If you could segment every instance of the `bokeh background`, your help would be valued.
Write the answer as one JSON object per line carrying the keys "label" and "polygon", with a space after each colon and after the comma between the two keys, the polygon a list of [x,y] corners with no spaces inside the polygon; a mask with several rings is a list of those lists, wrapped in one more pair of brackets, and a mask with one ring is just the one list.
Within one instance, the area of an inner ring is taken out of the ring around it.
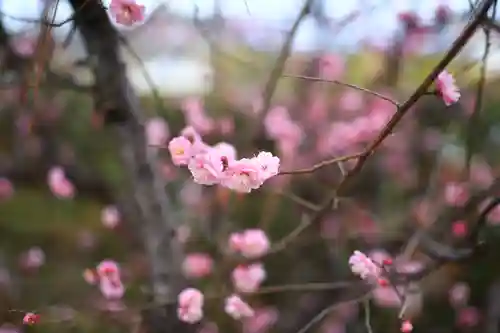
{"label": "bokeh background", "polygon": [[[162,2],[146,1],[146,22],[130,28],[116,27],[128,42],[122,51],[131,83],[141,96],[143,111],[160,126],[156,133],[164,144],[188,125],[197,129],[208,143],[227,142],[235,145],[240,156],[250,156],[264,149],[280,156],[283,170],[305,169],[325,159],[359,152],[376,136],[396,109],[392,103],[344,85],[300,79],[297,75],[341,81],[376,91],[403,102],[442,57],[470,17],[468,1],[316,1],[314,12],[301,26],[265,118],[262,113],[264,87],[302,2],[289,0],[185,1]],[[144,256],[139,224],[124,195],[126,178],[119,160],[117,142],[96,116],[88,86],[92,80],[79,32],[66,44],[70,24],[51,30],[40,66],[48,73],[38,80],[25,71],[5,70],[1,73],[0,108],[0,311],[5,322],[2,331],[114,332],[133,331],[141,311],[148,304],[148,259]],[[261,292],[246,298],[259,314],[238,324],[224,313],[222,298],[209,301],[202,332],[297,332],[317,314],[333,304],[340,304],[309,331],[335,333],[366,332],[366,309],[361,302],[352,302],[360,281],[349,271],[348,258],[355,248],[379,256],[392,256],[400,269],[418,269],[422,263],[418,257],[402,256],[402,249],[416,229],[431,225],[445,208],[462,204],[473,191],[490,186],[499,171],[500,119],[498,33],[492,30],[482,108],[475,113],[486,33],[480,28],[449,68],[462,92],[459,103],[446,107],[437,96],[424,95],[360,173],[356,184],[319,225],[307,229],[280,251],[263,259],[268,275]],[[247,228],[264,228],[272,241],[281,240],[308,217],[353,163],[333,164],[311,173],[276,177],[259,190],[243,196],[218,187],[203,187],[193,183],[187,171],[173,166],[167,150],[163,150],[162,165],[167,192],[174,205],[179,232],[188,254],[206,254],[213,262],[206,275],[189,281],[210,295],[227,293],[232,288],[228,269],[235,263],[222,252],[230,233]],[[422,282],[424,305],[414,320],[415,332],[498,332],[500,292],[499,263],[495,241],[500,220],[500,210],[492,212],[487,225],[493,248],[488,253],[463,265],[446,265]],[[55,3],[3,0],[3,29],[20,58],[39,58],[40,25],[23,19],[36,19],[47,4],[53,12]],[[126,292],[122,299],[109,301],[84,278],[84,272],[106,258],[118,261],[123,269]],[[391,289],[379,287],[372,293],[370,317],[373,332],[399,332],[398,301]],[[74,195],[56,195],[46,178],[54,167],[61,167],[74,188]],[[19,327],[23,311],[38,311],[42,317],[40,325]],[[264,122],[266,130],[257,140],[249,140],[255,118]],[[468,232],[462,221],[450,221],[449,232],[458,238]],[[68,3],[59,2],[56,22],[72,14]],[[27,91],[22,83],[25,77],[36,81]],[[310,283],[325,283],[324,287],[308,290]],[[331,287],[340,281],[344,288]]]}

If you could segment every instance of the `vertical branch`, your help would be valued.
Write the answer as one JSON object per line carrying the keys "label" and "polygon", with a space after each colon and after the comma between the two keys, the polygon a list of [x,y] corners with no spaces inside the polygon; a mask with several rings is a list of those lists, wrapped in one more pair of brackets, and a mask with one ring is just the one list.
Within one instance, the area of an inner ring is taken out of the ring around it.
{"label": "vertical branch", "polygon": [[[120,146],[122,163],[130,181],[130,195],[135,199],[135,203],[138,208],[144,244],[151,266],[151,288],[154,307],[144,314],[144,326],[150,332],[184,332],[195,328],[184,324],[177,319],[174,300],[183,286],[183,280],[180,268],[182,257],[181,245],[176,241],[174,223],[172,216],[173,208],[166,194],[157,159],[156,149],[147,147],[144,127],[145,117],[140,107],[138,98],[135,94],[126,76],[126,68],[118,54],[119,37],[109,20],[107,14],[97,1],[91,2],[82,8],[82,3],[86,0],[69,0],[75,12],[80,8],[73,20],[83,37],[95,78],[94,96],[95,108],[103,115],[106,125],[116,130]],[[168,303],[172,305],[161,306]]]}

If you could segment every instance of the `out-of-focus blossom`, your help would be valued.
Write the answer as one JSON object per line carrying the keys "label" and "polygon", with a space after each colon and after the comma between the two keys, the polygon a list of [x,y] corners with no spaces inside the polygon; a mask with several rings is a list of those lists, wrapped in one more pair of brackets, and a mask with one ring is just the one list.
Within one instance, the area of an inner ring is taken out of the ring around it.
{"label": "out-of-focus blossom", "polygon": [[14,193],[14,187],[10,181],[6,178],[0,177],[0,200],[5,200],[11,198]]}
{"label": "out-of-focus blossom", "polygon": [[405,333],[409,333],[413,331],[413,326],[411,322],[407,320],[406,320],[402,322],[401,327],[401,332]]}
{"label": "out-of-focus blossom", "polygon": [[347,111],[351,111],[349,112],[360,110],[363,106],[363,96],[361,92],[351,89],[349,89],[342,93],[340,97],[339,105],[342,110]]}
{"label": "out-of-focus blossom", "polygon": [[236,267],[233,271],[231,276],[234,285],[237,290],[246,293],[254,292],[260,287],[261,283],[265,280],[266,276],[266,271],[264,270],[264,266],[260,263],[255,263],[248,265],[240,265]]}
{"label": "out-of-focus blossom", "polygon": [[474,307],[467,307],[460,309],[457,315],[457,325],[463,327],[472,327],[476,326],[479,322],[480,318],[480,314],[478,309]]}
{"label": "out-of-focus blossom", "polygon": [[356,250],[351,256],[349,260],[349,264],[351,267],[351,271],[355,274],[366,280],[375,280],[380,277],[382,272],[380,267],[375,264],[370,258],[360,251]]}
{"label": "out-of-focus blossom", "polygon": [[112,17],[115,19],[116,23],[127,26],[130,26],[136,23],[144,21],[145,6],[139,4],[134,0],[111,0],[109,7],[109,11]]}
{"label": "out-of-focus blossom", "polygon": [[320,63],[319,67],[321,77],[325,79],[333,80],[338,79],[344,74],[345,64],[343,59],[340,55],[330,54],[322,57],[319,62]]}
{"label": "out-of-focus blossom", "polygon": [[457,183],[449,183],[445,185],[444,198],[447,204],[455,206],[460,206],[464,204],[468,200],[469,196],[468,190],[466,189],[464,185]]}
{"label": "out-of-focus blossom", "polygon": [[85,269],[82,275],[84,279],[88,284],[92,285],[96,284],[99,279],[99,278],[95,271],[91,269]]}
{"label": "out-of-focus blossom", "polygon": [[465,283],[457,283],[450,289],[449,294],[449,300],[452,306],[457,307],[462,307],[466,305],[468,301],[470,293],[470,289],[468,285]]}
{"label": "out-of-focus blossom", "polygon": [[125,292],[125,288],[123,284],[120,279],[113,279],[105,277],[102,277],[99,281],[99,288],[103,296],[107,299],[118,299],[122,298]]}
{"label": "out-of-focus blossom", "polygon": [[201,320],[203,316],[203,311],[204,297],[202,293],[198,290],[193,288],[187,288],[182,291],[178,296],[178,309],[177,313],[180,320],[189,323],[195,323]]}
{"label": "out-of-focus blossom", "polygon": [[452,225],[452,232],[455,237],[461,238],[466,236],[468,231],[467,223],[464,221],[454,221]]}
{"label": "out-of-focus blossom", "polygon": [[149,121],[146,124],[146,134],[147,144],[151,146],[163,146],[167,142],[169,135],[169,129],[168,125],[164,119],[159,117],[158,117],[147,120]]}
{"label": "out-of-focus blossom", "polygon": [[40,316],[41,315],[30,312],[29,312],[25,314],[23,318],[23,324],[28,325],[32,325],[37,324],[40,320]]}
{"label": "out-of-focus blossom", "polygon": [[268,331],[276,322],[278,318],[279,314],[276,308],[267,307],[267,308],[254,309],[254,314],[252,317],[244,318],[243,321],[243,333],[264,333]]}
{"label": "out-of-focus blossom", "polygon": [[67,179],[63,169],[60,167],[52,167],[49,171],[47,180],[49,187],[54,195],[60,198],[73,198],[75,193],[75,189],[73,184]]}
{"label": "out-of-focus blossom", "polygon": [[207,134],[215,129],[215,122],[205,114],[203,103],[200,98],[189,98],[184,101],[182,105],[185,115],[187,123],[194,128],[201,134]]}
{"label": "out-of-focus blossom", "polygon": [[111,229],[116,227],[120,222],[120,214],[118,210],[115,206],[108,206],[104,208],[103,208],[101,212],[101,221],[104,226]]}
{"label": "out-of-focus blossom", "polygon": [[232,134],[234,131],[234,122],[232,118],[227,118],[229,117],[221,119],[217,122],[217,125],[221,134],[226,135]]}
{"label": "out-of-focus blossom", "polygon": [[120,278],[120,269],[118,263],[112,260],[107,259],[102,261],[96,266],[96,271],[100,279],[106,278],[109,279],[114,279],[119,280]]}
{"label": "out-of-focus blossom", "polygon": [[21,266],[27,269],[36,269],[44,265],[45,261],[45,254],[43,250],[41,248],[37,247],[32,247],[21,256]]}
{"label": "out-of-focus blossom", "polygon": [[446,71],[442,71],[438,76],[436,80],[436,88],[441,97],[446,105],[448,106],[458,101],[460,97],[460,93],[459,89],[456,85],[455,80],[451,74]]}
{"label": "out-of-focus blossom", "polygon": [[252,317],[254,314],[254,310],[245,302],[237,295],[232,295],[226,299],[224,308],[225,312],[233,318],[237,320],[246,317]]}
{"label": "out-of-focus blossom", "polygon": [[257,258],[262,256],[267,253],[270,247],[270,243],[268,238],[264,231],[260,229],[249,229],[239,233],[233,233],[230,237],[229,245],[230,249],[241,254],[242,255],[247,258]]}
{"label": "out-of-focus blossom", "polygon": [[199,278],[204,277],[208,275],[212,272],[213,264],[213,259],[208,255],[204,253],[191,253],[186,256],[182,265],[182,268],[185,276],[189,278]]}

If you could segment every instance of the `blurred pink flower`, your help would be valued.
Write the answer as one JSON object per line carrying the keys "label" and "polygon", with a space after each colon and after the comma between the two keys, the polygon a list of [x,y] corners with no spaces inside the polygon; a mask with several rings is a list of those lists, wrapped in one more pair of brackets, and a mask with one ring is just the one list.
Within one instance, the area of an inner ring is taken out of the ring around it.
{"label": "blurred pink flower", "polygon": [[116,207],[111,205],[111,206],[104,207],[101,212],[101,221],[104,226],[108,228],[115,228],[120,222],[120,218],[121,220],[120,214],[117,208]]}
{"label": "blurred pink flower", "polygon": [[407,320],[406,320],[402,322],[401,327],[401,332],[405,333],[409,333],[413,331],[413,326],[411,322]]}
{"label": "blurred pink flower", "polygon": [[73,184],[67,179],[63,169],[60,167],[54,167],[49,170],[47,182],[52,192],[56,197],[61,198],[66,198],[70,199],[74,197],[75,193],[75,189]]}
{"label": "blurred pink flower", "polygon": [[184,275],[189,278],[199,278],[204,277],[208,275],[212,272],[213,264],[213,260],[208,254],[202,253],[191,253],[186,256],[183,262],[182,267]]}
{"label": "blurred pink flower", "polygon": [[182,107],[186,118],[187,123],[191,126],[197,131],[202,134],[207,134],[215,129],[215,122],[206,115],[202,100],[198,98],[188,98],[182,103]]}
{"label": "blurred pink flower", "polygon": [[247,318],[243,320],[243,333],[265,333],[276,323],[279,314],[277,309],[268,307],[266,308],[254,309],[254,316]]}
{"label": "blurred pink flower", "polygon": [[469,286],[465,283],[455,283],[457,284],[453,285],[449,292],[449,298],[450,304],[454,307],[462,307],[466,305],[468,301],[470,294],[470,290]]}
{"label": "blurred pink flower", "polygon": [[92,285],[96,284],[99,279],[99,278],[95,271],[91,269],[85,269],[82,275],[85,281],[86,282],[91,285]]}
{"label": "blurred pink flower", "polygon": [[134,0],[111,0],[109,7],[109,11],[112,17],[115,19],[116,23],[121,24],[126,26],[130,26],[138,22],[142,22],[144,20],[144,16],[145,6],[139,4]]}
{"label": "blurred pink flower", "polygon": [[221,134],[226,135],[232,134],[234,131],[234,122],[232,118],[227,117],[220,119],[217,123],[217,125]]}
{"label": "blurred pink flower", "polygon": [[457,316],[457,325],[463,327],[472,327],[476,326],[479,322],[480,316],[479,310],[477,308],[473,307],[466,307],[459,310]]}
{"label": "blurred pink flower", "polygon": [[146,134],[147,144],[151,146],[163,146],[167,142],[169,135],[169,128],[167,123],[164,119],[160,117],[156,117],[148,120],[146,124]]}
{"label": "blurred pink flower", "polygon": [[45,264],[45,254],[43,250],[41,248],[37,247],[32,247],[27,251],[23,254],[21,256],[21,266],[27,269],[37,269],[43,265]]}
{"label": "blurred pink flower", "polygon": [[187,288],[182,291],[178,296],[178,309],[177,313],[180,320],[189,323],[195,323],[201,320],[203,316],[203,309],[204,297],[202,293],[198,290],[193,288]]}
{"label": "blurred pink flower", "polygon": [[103,296],[107,299],[118,299],[122,298],[125,292],[125,288],[123,284],[120,279],[111,278],[105,277],[101,277],[99,280],[99,288]]}
{"label": "blurred pink flower", "polygon": [[469,196],[468,190],[466,188],[463,184],[453,182],[445,185],[444,197],[447,204],[455,206],[462,206],[468,200]]}
{"label": "blurred pink flower", "polygon": [[458,101],[460,97],[459,89],[456,85],[455,80],[451,74],[445,70],[439,74],[436,80],[436,88],[438,92],[442,98],[446,106],[448,106]]}
{"label": "blurred pink flower", "polygon": [[236,267],[233,271],[231,276],[234,285],[237,290],[246,293],[254,292],[260,287],[261,283],[265,280],[266,276],[266,271],[264,270],[264,266],[260,263],[255,263],[248,265],[240,265]]}
{"label": "blurred pink flower", "polygon": [[121,273],[120,270],[118,263],[112,260],[107,259],[102,261],[96,266],[96,271],[100,279],[105,279],[103,278],[111,279],[120,280]]}
{"label": "blurred pink flower", "polygon": [[375,304],[381,307],[390,308],[397,308],[401,306],[401,301],[398,296],[394,289],[390,286],[378,286],[372,292]]}
{"label": "blurred pink flower", "polygon": [[10,39],[10,43],[11,43],[14,51],[19,55],[23,57],[28,57],[32,55],[36,49],[37,43],[37,39],[33,37],[27,35],[25,36],[20,36]]}
{"label": "blurred pink flower", "polygon": [[468,231],[468,227],[466,222],[464,221],[454,221],[452,225],[452,232],[455,237],[460,238],[464,237],[467,235]]}
{"label": "blurred pink flower", "polygon": [[345,69],[345,63],[342,57],[338,55],[332,54],[323,56],[320,60],[319,63],[320,76],[325,79],[331,80],[335,80],[340,78],[343,74]]}
{"label": "blurred pink flower", "polygon": [[254,314],[254,310],[245,302],[237,295],[232,295],[225,299],[225,304],[224,309],[227,314],[233,318],[237,320],[246,317],[252,317]]}
{"label": "blurred pink flower", "polygon": [[23,318],[23,324],[28,325],[32,325],[37,324],[40,320],[40,316],[41,315],[30,312],[29,312],[25,314]]}
{"label": "blurred pink flower", "polygon": [[0,177],[0,200],[5,200],[11,198],[14,193],[14,187],[10,180],[6,178]]}
{"label": "blurred pink flower", "polygon": [[358,276],[362,279],[367,280],[377,280],[381,276],[382,272],[380,267],[373,262],[374,261],[360,251],[355,250],[349,259],[349,264],[353,273]]}
{"label": "blurred pink flower", "polygon": [[362,109],[363,105],[364,102],[362,93],[356,90],[351,89],[347,89],[341,94],[339,102],[339,105],[342,110],[351,112],[356,111]]}
{"label": "blurred pink flower", "polygon": [[242,232],[231,234],[229,244],[230,249],[241,254],[243,256],[250,259],[257,258],[262,256],[268,252],[270,248],[270,243],[268,238],[264,231],[260,229],[248,229]]}

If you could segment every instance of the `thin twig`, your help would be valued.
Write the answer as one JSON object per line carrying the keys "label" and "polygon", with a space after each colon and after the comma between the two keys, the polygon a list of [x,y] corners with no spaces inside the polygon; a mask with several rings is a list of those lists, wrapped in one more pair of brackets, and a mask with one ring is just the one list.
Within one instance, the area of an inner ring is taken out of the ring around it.
{"label": "thin twig", "polygon": [[360,87],[356,85],[348,83],[343,82],[338,80],[331,80],[318,77],[300,75],[284,74],[283,77],[290,78],[306,80],[311,81],[323,82],[335,84],[345,86],[377,97],[389,102],[397,107],[400,105],[397,101],[388,96],[382,94],[366,88]]}
{"label": "thin twig", "polygon": [[365,314],[364,312],[365,322],[365,326],[368,333],[373,333],[373,331],[371,325],[371,320],[370,305],[370,301],[369,299],[365,299],[363,302],[364,306]]}
{"label": "thin twig", "polygon": [[357,153],[355,154],[332,158],[333,159],[326,160],[316,164],[311,167],[302,169],[287,171],[281,171],[277,174],[279,175],[288,175],[305,174],[312,173],[320,169],[331,165],[350,160],[355,159],[361,156],[362,152],[361,153]]}

